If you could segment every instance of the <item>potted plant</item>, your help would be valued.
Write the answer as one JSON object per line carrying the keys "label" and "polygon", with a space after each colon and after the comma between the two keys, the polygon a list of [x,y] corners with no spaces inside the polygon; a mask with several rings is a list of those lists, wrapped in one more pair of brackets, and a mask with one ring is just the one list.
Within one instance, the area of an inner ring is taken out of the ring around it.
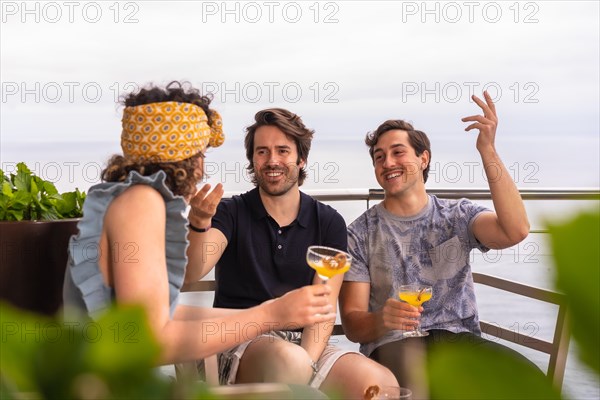
{"label": "potted plant", "polygon": [[0,194],[0,298],[8,301],[18,307],[45,314],[54,314],[62,305],[62,286],[67,258],[67,247],[70,236],[77,232],[77,223],[82,214],[82,206],[85,199],[85,193],[77,191],[59,194],[54,184],[34,175],[24,163],[18,163],[16,173],[7,175],[0,168],[0,180],[2,187]]}

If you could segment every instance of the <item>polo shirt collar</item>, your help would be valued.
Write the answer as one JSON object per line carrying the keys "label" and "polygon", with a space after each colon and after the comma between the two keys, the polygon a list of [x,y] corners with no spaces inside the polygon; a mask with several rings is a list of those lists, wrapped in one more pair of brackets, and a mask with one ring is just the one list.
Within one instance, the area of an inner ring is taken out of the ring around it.
{"label": "polo shirt collar", "polygon": [[[256,187],[247,193],[248,203],[252,211],[252,214],[255,220],[259,220],[267,217],[268,214],[261,200],[258,187]],[[295,221],[297,221],[299,225],[305,228],[310,224],[310,213],[311,205],[314,200],[308,195],[300,191],[300,209],[297,217]]]}

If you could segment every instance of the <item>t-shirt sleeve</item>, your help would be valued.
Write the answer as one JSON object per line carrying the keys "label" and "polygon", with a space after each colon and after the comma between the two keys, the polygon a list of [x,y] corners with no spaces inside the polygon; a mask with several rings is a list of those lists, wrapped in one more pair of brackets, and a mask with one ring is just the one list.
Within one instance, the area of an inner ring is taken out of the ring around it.
{"label": "t-shirt sleeve", "polygon": [[348,244],[347,233],[347,229],[345,221],[341,215],[337,211],[333,210],[334,211],[323,242],[325,246],[332,247],[340,250],[347,251]]}
{"label": "t-shirt sleeve", "polygon": [[348,227],[348,252],[353,258],[350,269],[344,276],[344,281],[355,282],[371,282],[367,261],[368,259],[368,242],[367,219],[365,213]]}
{"label": "t-shirt sleeve", "polygon": [[234,218],[236,209],[235,205],[235,201],[232,197],[231,199],[223,199],[219,204],[216,212],[212,219],[211,224],[212,228],[215,228],[222,232],[226,238],[229,243],[233,235],[235,218]]}
{"label": "t-shirt sleeve", "polygon": [[461,220],[467,221],[467,228],[466,232],[467,238],[467,242],[470,249],[476,248],[483,252],[491,250],[478,241],[473,232],[472,226],[475,220],[483,213],[490,212],[494,212],[488,208],[474,203],[466,199],[462,199],[459,205],[460,215]]}

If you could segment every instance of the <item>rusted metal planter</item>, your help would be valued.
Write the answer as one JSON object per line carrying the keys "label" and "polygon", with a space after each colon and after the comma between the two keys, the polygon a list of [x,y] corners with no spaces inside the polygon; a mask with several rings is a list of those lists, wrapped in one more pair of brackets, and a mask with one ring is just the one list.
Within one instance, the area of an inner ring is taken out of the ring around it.
{"label": "rusted metal planter", "polygon": [[54,315],[62,305],[62,289],[67,259],[67,247],[70,236],[77,233],[77,224],[80,219],[65,219],[50,221],[0,221],[0,299],[20,308],[48,315]]}

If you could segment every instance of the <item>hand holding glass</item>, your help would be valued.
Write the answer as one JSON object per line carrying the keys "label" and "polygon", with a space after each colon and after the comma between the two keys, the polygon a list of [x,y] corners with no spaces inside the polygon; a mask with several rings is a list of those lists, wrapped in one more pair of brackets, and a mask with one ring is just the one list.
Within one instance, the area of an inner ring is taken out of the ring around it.
{"label": "hand holding glass", "polygon": [[[398,291],[398,297],[403,301],[415,307],[420,307],[425,302],[432,298],[432,287],[430,286],[415,284],[409,285],[401,285]],[[420,330],[420,322],[419,320],[413,331],[409,331],[405,333],[405,337],[417,337],[428,336],[428,332]]]}
{"label": "hand holding glass", "polygon": [[306,255],[307,262],[311,268],[315,270],[322,281],[322,283],[326,283],[333,276],[347,272],[350,268],[352,258],[348,253],[334,248],[322,246],[309,246]]}

